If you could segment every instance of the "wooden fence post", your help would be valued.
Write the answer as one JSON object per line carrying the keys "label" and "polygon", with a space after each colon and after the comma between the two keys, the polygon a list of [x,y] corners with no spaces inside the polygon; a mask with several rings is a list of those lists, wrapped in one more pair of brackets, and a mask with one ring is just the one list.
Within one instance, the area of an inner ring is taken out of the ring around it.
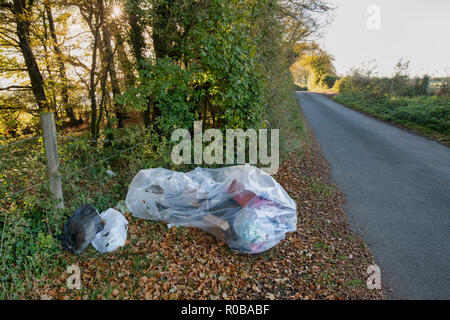
{"label": "wooden fence post", "polygon": [[44,145],[45,152],[47,161],[47,171],[49,182],[49,188],[53,199],[60,201],[56,204],[55,208],[59,209],[64,208],[64,203],[63,199],[62,186],[61,176],[59,170],[59,162],[57,142],[57,135],[54,117],[54,113],[47,112],[49,113],[41,113],[41,121],[43,133]]}

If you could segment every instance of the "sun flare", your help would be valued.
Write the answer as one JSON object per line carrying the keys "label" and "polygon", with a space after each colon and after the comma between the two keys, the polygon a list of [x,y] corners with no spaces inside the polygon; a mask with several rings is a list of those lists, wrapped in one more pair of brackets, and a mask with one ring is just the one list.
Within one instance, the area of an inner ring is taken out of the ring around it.
{"label": "sun flare", "polygon": [[113,7],[112,14],[112,18],[118,18],[121,14],[122,10],[121,10],[120,6],[117,6],[117,5]]}

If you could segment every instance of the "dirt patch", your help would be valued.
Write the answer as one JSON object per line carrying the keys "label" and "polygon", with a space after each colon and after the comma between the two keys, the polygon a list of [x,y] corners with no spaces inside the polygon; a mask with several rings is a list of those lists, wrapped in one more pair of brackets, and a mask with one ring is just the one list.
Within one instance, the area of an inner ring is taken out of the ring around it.
{"label": "dirt patch", "polygon": [[335,97],[339,95],[339,92],[331,90],[331,89],[328,90],[324,89],[315,89],[310,92],[312,92],[317,93],[323,95],[328,98],[332,100],[334,100]]}
{"label": "dirt patch", "polygon": [[317,92],[328,98],[334,101],[334,98],[339,95],[339,93],[333,92]]}

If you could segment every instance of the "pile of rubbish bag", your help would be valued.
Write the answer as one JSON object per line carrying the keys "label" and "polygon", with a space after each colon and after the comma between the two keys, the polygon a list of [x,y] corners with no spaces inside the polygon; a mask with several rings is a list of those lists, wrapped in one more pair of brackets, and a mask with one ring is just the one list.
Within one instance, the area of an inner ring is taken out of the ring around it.
{"label": "pile of rubbish bag", "polygon": [[142,170],[137,174],[130,185],[126,199],[126,205],[135,217],[166,222],[171,226],[196,227],[213,235],[224,242],[233,250],[243,253],[259,253],[267,250],[278,244],[284,238],[286,233],[296,231],[297,220],[296,209],[296,204],[279,184],[269,175],[257,168],[249,165],[244,165],[217,169],[205,169],[199,168],[187,173],[182,173],[161,168]]}
{"label": "pile of rubbish bag", "polygon": [[121,213],[114,209],[109,209],[100,214],[96,208],[90,205],[83,205],[75,211],[69,219],[65,223],[63,227],[63,233],[57,237],[62,243],[63,248],[72,252],[77,255],[83,252],[92,244],[96,250],[104,253],[114,251],[125,245],[127,236],[128,224],[127,220]]}
{"label": "pile of rubbish bag", "polygon": [[[166,222],[171,226],[197,227],[223,241],[233,250],[243,253],[260,253],[272,248],[282,240],[287,232],[295,232],[297,223],[296,204],[273,178],[258,168],[247,165],[215,169],[205,169],[199,168],[187,173],[182,173],[160,168],[141,170],[135,177],[130,185],[126,199],[126,207],[135,217]],[[112,252],[125,245],[127,236],[128,222],[121,212],[114,209],[109,209],[100,214],[94,206],[84,205],[75,212],[64,225],[63,234],[59,236],[64,248],[80,255],[91,243],[100,253]]]}

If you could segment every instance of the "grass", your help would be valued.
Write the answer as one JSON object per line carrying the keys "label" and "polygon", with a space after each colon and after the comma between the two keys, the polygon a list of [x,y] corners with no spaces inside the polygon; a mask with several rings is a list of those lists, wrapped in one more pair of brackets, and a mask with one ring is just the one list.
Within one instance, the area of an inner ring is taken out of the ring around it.
{"label": "grass", "polygon": [[271,102],[271,106],[268,110],[266,117],[269,129],[280,129],[280,156],[283,157],[293,152],[301,154],[305,142],[309,139],[304,122],[299,111],[298,103],[295,95],[293,92],[302,90],[297,84],[292,84],[292,78],[290,72],[279,76],[286,85],[280,87],[276,100]]}
{"label": "grass", "polygon": [[[156,138],[148,132],[142,134],[138,141],[126,139],[109,147],[93,146],[87,141],[81,141],[63,138],[59,138],[58,142],[65,206],[64,210],[53,210],[53,203],[50,199],[46,184],[5,200],[0,200],[0,291],[3,299],[14,299],[26,296],[32,288],[34,283],[56,268],[66,268],[70,263],[60,256],[60,246],[55,237],[61,232],[61,225],[82,203],[94,204],[100,212],[115,205],[125,198],[129,182],[140,169],[161,166],[173,168],[168,153],[169,146],[163,141],[158,144],[154,142]],[[9,194],[46,180],[45,157],[41,142],[31,141],[1,149],[0,170],[0,199]],[[100,164],[92,165],[100,160],[125,150],[143,140],[149,142]],[[131,125],[117,133],[116,138],[132,137],[136,130],[143,130]],[[106,174],[106,170],[113,170],[118,175],[112,179]],[[96,252],[90,251],[90,255],[94,256]],[[88,138],[81,135],[77,138]]]}
{"label": "grass", "polygon": [[434,96],[426,96],[404,97],[397,96],[387,97],[372,97],[363,91],[360,92],[349,92],[340,94],[334,99],[339,103],[363,112],[383,120],[385,120],[404,127],[436,138],[442,140],[450,140],[450,98]]}
{"label": "grass", "polygon": [[294,87],[295,91],[306,91],[309,89],[305,86],[303,86],[298,84],[294,84]]}
{"label": "grass", "polygon": [[332,188],[322,182],[318,181],[320,182],[313,182],[315,183],[311,184],[310,189],[314,192],[322,193],[326,195],[327,196],[329,196],[332,190]]}

